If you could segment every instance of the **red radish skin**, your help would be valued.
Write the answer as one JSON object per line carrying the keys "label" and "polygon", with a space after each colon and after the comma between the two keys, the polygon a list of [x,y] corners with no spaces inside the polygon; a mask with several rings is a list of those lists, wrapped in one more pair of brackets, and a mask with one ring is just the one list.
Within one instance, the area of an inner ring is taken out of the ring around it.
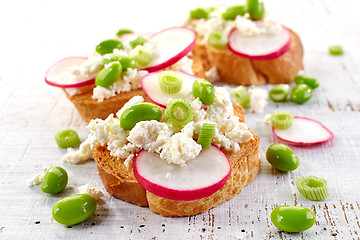
{"label": "red radish skin", "polygon": [[[67,84],[62,84],[51,80],[51,77],[59,71],[66,71],[65,67],[66,68],[71,66],[72,65],[66,65],[70,62],[78,62],[78,64],[87,60],[87,57],[68,57],[59,61],[52,66],[48,69],[45,75],[45,82],[50,85],[53,86],[63,88],[76,88],[94,84],[95,80],[95,77],[91,77],[90,79],[86,79],[80,82],[78,82]],[[56,69],[59,68],[61,69]]]}
{"label": "red radish skin", "polygon": [[154,72],[146,75],[142,77],[141,82],[141,86],[146,95],[156,104],[161,107],[166,108],[168,100],[171,98],[186,98],[190,93],[191,95],[193,83],[199,78],[193,75],[181,72],[176,72],[181,75],[183,79],[183,83],[182,88],[179,93],[173,94],[167,94],[160,89],[158,82],[158,76],[161,72]]}
{"label": "red radish skin", "polygon": [[[280,130],[272,127],[273,134],[278,138],[283,141],[293,145],[310,145],[323,143],[331,140],[334,138],[334,134],[327,128],[324,125],[317,121],[309,118],[295,116],[292,126],[288,129],[284,130]],[[307,133],[304,128],[308,124],[312,124],[312,129],[306,128],[309,130]],[[304,136],[310,138],[313,140],[304,139]],[[295,134],[300,137],[293,137],[294,133]],[[308,136],[303,135],[306,133]],[[301,133],[303,136],[299,136]]]}
{"label": "red radish skin", "polygon": [[[236,43],[236,38],[239,37],[239,31],[235,28],[231,31],[228,37],[229,40],[228,45],[229,49],[235,54],[242,57],[254,60],[271,60],[277,58],[286,53],[286,52],[290,50],[292,40],[291,33],[286,27],[282,26],[284,33],[284,37],[286,41],[282,44],[276,49],[274,50],[270,50],[270,52],[265,52],[261,54],[250,54],[243,51],[241,50],[245,50],[247,49],[242,46],[238,44],[240,43]],[[262,36],[259,36],[255,37],[243,37],[244,39],[249,38],[249,39],[254,38],[265,38]],[[263,22],[261,21],[257,21],[258,23]]]}
{"label": "red radish skin", "polygon": [[[140,165],[142,160],[140,159],[145,159],[149,161],[147,156],[142,156],[149,154],[144,150],[140,151],[137,156],[134,162],[134,175],[139,184],[146,190],[154,194],[164,198],[181,201],[189,201],[203,198],[209,196],[219,190],[227,181],[231,174],[231,168],[230,163],[228,159],[224,153],[219,149],[216,146],[212,145],[210,149],[211,153],[213,157],[224,159],[224,164],[226,164],[226,168],[227,170],[221,178],[216,182],[210,185],[199,188],[189,189],[182,189],[168,188],[157,183],[151,181],[142,175]],[[180,166],[176,166],[173,164],[169,164],[164,160],[163,160],[158,157],[161,161],[164,161],[164,165],[167,165],[172,168],[181,168]],[[191,172],[191,163],[187,163],[189,164],[184,169],[189,168],[189,177],[195,175],[190,173]],[[176,179],[172,181],[178,182],[176,181],[182,182],[182,179]],[[196,161],[197,159],[191,160]]]}
{"label": "red radish skin", "polygon": [[[186,42],[184,42],[184,46],[177,51],[172,57],[168,58],[165,59],[167,60],[162,60],[158,63],[149,66],[143,69],[143,70],[147,70],[149,72],[153,72],[161,70],[165,68],[169,67],[177,62],[184,57],[192,50],[195,45],[196,41],[196,33],[191,29],[187,27],[174,27],[166,29],[152,35],[147,39],[156,46],[155,42],[161,42],[163,36],[167,37],[166,36],[166,34],[168,34],[172,32],[178,32],[179,36],[183,36],[188,35],[188,38]],[[171,39],[165,38],[166,42],[172,43]],[[170,48],[165,48],[164,51],[166,51]],[[161,47],[162,43],[158,47],[162,48]]]}

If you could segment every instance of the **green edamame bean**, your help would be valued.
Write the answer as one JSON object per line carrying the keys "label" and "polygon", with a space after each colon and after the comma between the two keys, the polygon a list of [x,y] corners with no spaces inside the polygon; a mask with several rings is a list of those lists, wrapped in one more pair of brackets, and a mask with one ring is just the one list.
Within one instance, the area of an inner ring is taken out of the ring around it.
{"label": "green edamame bean", "polygon": [[249,14],[251,19],[256,20],[263,19],[265,14],[265,9],[264,4],[262,0],[247,0],[247,6]]}
{"label": "green edamame bean", "polygon": [[247,6],[243,5],[236,5],[228,8],[226,10],[223,14],[222,12],[222,18],[226,20],[235,20],[235,19],[238,15],[243,16],[247,11]]}
{"label": "green edamame bean", "polygon": [[212,104],[214,100],[215,96],[215,90],[213,85],[208,81],[204,79],[199,78],[194,82],[193,87],[193,94],[195,98],[199,98],[203,104],[208,105]]}
{"label": "green edamame bean", "polygon": [[271,214],[271,220],[276,227],[287,232],[299,232],[304,231],[312,227],[316,220],[314,213],[309,209],[304,207],[296,206],[281,206],[274,209]]}
{"label": "green edamame bean", "polygon": [[127,68],[135,68],[136,66],[136,64],[134,60],[133,60],[129,57],[125,55],[117,53],[109,53],[111,54],[106,54],[103,58],[103,64],[105,65],[110,63],[116,61],[120,62],[123,71],[127,70]]}
{"label": "green edamame bean", "polygon": [[135,47],[139,45],[143,45],[144,43],[148,41],[147,39],[141,36],[138,36],[137,38],[129,42],[130,46],[134,49]]}
{"label": "green edamame bean", "polygon": [[66,186],[68,182],[68,177],[67,173],[63,168],[59,167],[51,167],[49,168],[48,168],[43,179],[41,183],[41,190],[46,193],[53,194],[55,194],[61,192]]}
{"label": "green edamame bean", "polygon": [[202,18],[207,19],[208,17],[209,12],[205,9],[203,8],[197,8],[190,11],[190,18],[195,19],[200,19]]}
{"label": "green edamame bean", "polygon": [[125,130],[131,130],[138,122],[143,121],[155,120],[160,121],[160,120],[162,116],[162,112],[160,108],[156,105],[151,103],[139,103],[128,108],[123,112],[120,118],[120,127],[124,129]]}
{"label": "green edamame bean", "polygon": [[342,54],[344,54],[344,50],[343,50],[342,46],[336,45],[332,46],[329,46],[328,49],[330,54],[334,56],[344,55]]}
{"label": "green edamame bean", "polygon": [[269,97],[272,101],[277,102],[282,102],[286,100],[289,93],[289,85],[285,84],[277,84],[279,85],[275,85],[269,92]]}
{"label": "green edamame bean", "polygon": [[72,225],[80,223],[90,218],[96,209],[96,201],[94,197],[88,194],[79,194],[67,197],[59,201],[53,206],[52,213],[53,218],[58,222],[62,224],[68,225]]}
{"label": "green edamame bean", "polygon": [[129,29],[119,29],[116,35],[119,37],[122,35],[130,33],[133,33],[133,31]]}
{"label": "green edamame bean", "polygon": [[227,45],[228,41],[227,37],[222,34],[223,33],[218,32],[214,32],[210,34],[208,38],[208,44],[217,49],[224,49]]}
{"label": "green edamame bean", "polygon": [[297,84],[292,90],[290,94],[290,99],[294,102],[300,104],[307,102],[312,96],[312,88],[310,87],[306,84]]}
{"label": "green edamame bean", "polygon": [[114,39],[110,39],[100,42],[96,47],[96,52],[97,52],[102,55],[109,53],[112,53],[114,49],[123,49],[123,44],[120,40]]}
{"label": "green edamame bean", "polygon": [[316,79],[308,77],[302,76],[297,76],[294,80],[295,83],[297,84],[301,84],[303,83],[307,85],[313,89],[318,88],[320,84],[319,83]]}
{"label": "green edamame bean", "polygon": [[287,146],[283,144],[279,143],[274,143],[276,144],[273,144],[268,148],[266,153],[266,157],[269,163],[275,168],[281,171],[286,172],[294,170],[299,166],[299,160],[296,154]]}
{"label": "green edamame bean", "polygon": [[107,65],[101,70],[100,70],[95,79],[95,84],[96,86],[100,86],[106,88],[110,87],[120,76],[122,72],[122,65],[118,62],[112,62]]}

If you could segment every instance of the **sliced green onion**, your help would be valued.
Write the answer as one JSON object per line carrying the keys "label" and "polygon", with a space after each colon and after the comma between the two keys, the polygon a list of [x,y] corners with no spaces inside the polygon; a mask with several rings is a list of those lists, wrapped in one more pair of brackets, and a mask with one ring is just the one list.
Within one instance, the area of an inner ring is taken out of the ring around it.
{"label": "sliced green onion", "polygon": [[193,118],[194,114],[191,106],[186,100],[179,98],[170,101],[167,106],[165,110],[165,117],[167,121],[168,122],[175,126],[179,127],[183,127],[184,126],[188,123],[193,120]]}
{"label": "sliced green onion", "polygon": [[181,75],[175,72],[171,71],[162,71],[158,76],[158,81],[160,89],[164,92],[168,94],[172,94],[176,93],[180,91],[182,87],[182,83],[183,81]]}
{"label": "sliced green onion", "polygon": [[208,44],[217,49],[222,49],[226,48],[228,41],[227,37],[221,33],[219,32],[214,32],[210,34],[208,38]]}
{"label": "sliced green onion", "polygon": [[343,55],[344,54],[344,50],[343,50],[342,46],[336,45],[332,46],[328,46],[330,47],[328,49],[330,54],[335,56],[339,55]]}
{"label": "sliced green onion", "polygon": [[250,103],[250,95],[246,89],[246,88],[242,86],[238,86],[232,90],[233,95],[237,103],[239,104],[243,107],[248,107]]}
{"label": "sliced green onion", "polygon": [[195,19],[203,19],[201,18],[207,19],[208,17],[209,11],[208,13],[207,9],[201,8],[197,8],[190,11],[190,18]]}
{"label": "sliced green onion", "polygon": [[131,58],[141,67],[145,67],[146,66],[152,61],[153,57],[147,48],[143,47],[145,46],[137,45],[130,53]]}
{"label": "sliced green onion", "polygon": [[201,148],[209,149],[215,130],[216,123],[212,122],[206,122],[202,125],[197,143],[201,145],[203,147]]}
{"label": "sliced green onion", "polygon": [[61,148],[70,148],[77,147],[81,142],[78,135],[76,131],[69,129],[68,130],[64,130],[57,133],[56,132],[55,139],[56,141],[58,146]]}
{"label": "sliced green onion", "polygon": [[289,89],[289,85],[285,84],[277,84],[279,85],[275,85],[269,92],[269,97],[272,101],[277,102],[282,102],[286,100],[288,95],[290,91]]}
{"label": "sliced green onion", "polygon": [[243,16],[247,13],[247,6],[243,5],[236,5],[234,6],[228,7],[224,13],[222,13],[222,18],[225,20],[235,20],[235,19],[238,15]]}
{"label": "sliced green onion", "polygon": [[302,177],[297,177],[295,180],[296,185],[301,195],[307,199],[314,201],[320,201],[325,199],[329,197],[329,195],[327,187],[327,181],[321,178],[313,176],[304,176]]}
{"label": "sliced green onion", "polygon": [[133,33],[133,31],[129,29],[119,29],[116,35],[119,37],[125,34],[132,33]]}
{"label": "sliced green onion", "polygon": [[137,38],[129,42],[130,46],[134,49],[135,47],[139,45],[143,45],[144,43],[148,41],[148,40],[141,36],[138,36]]}
{"label": "sliced green onion", "polygon": [[293,122],[294,117],[293,116],[291,113],[283,111],[278,111],[271,114],[271,125],[277,129],[286,129],[290,128]]}
{"label": "sliced green onion", "polygon": [[318,88],[320,84],[319,83],[316,79],[304,76],[297,76],[294,80],[295,83],[297,84],[301,84],[303,83],[307,85],[313,89]]}

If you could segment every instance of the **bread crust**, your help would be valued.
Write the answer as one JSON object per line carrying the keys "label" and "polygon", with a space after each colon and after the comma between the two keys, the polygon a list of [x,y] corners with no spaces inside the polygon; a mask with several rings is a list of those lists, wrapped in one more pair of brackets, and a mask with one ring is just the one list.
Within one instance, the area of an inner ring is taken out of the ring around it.
{"label": "bread crust", "polygon": [[292,38],[291,46],[289,51],[277,58],[270,60],[252,60],[236,55],[227,48],[223,50],[218,50],[207,44],[203,43],[202,39],[198,38],[195,45],[193,52],[194,59],[199,59],[203,65],[204,71],[208,71],[212,67],[216,67],[221,80],[230,83],[240,85],[262,85],[268,83],[276,84],[293,82],[299,71],[303,69],[303,65],[302,61],[303,55],[303,50],[300,38],[297,34],[290,30]]}
{"label": "bread crust", "polygon": [[[140,206],[149,206],[152,211],[163,216],[172,217],[177,217],[198,214],[216,206],[232,198],[241,192],[242,188],[251,182],[255,177],[259,171],[260,167],[259,150],[259,137],[254,134],[254,138],[248,142],[240,144],[240,150],[237,152],[232,152],[221,149],[227,156],[230,162],[232,171],[231,175],[225,185],[218,191],[210,196],[200,199],[192,201],[177,201],[163,198],[146,191],[138,184],[134,176],[132,167],[128,168],[124,165],[124,160],[110,156],[110,151],[107,150],[105,146],[99,147],[94,150],[94,156],[98,169],[98,173],[107,191],[113,196],[122,200],[136,204]],[[234,114],[239,117],[240,121],[244,121],[245,116],[243,108],[234,103]]]}

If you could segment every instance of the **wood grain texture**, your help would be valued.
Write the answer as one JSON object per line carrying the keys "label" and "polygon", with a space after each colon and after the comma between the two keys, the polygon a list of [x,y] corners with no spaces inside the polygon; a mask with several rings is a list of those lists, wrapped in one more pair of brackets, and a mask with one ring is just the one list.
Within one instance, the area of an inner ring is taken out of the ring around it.
{"label": "wood grain texture", "polygon": [[[53,63],[63,57],[86,54],[98,41],[112,37],[118,28],[128,27],[141,32],[154,31],[179,23],[190,8],[204,5],[201,1],[167,1],[159,2],[135,0],[130,3],[107,0],[101,4],[113,6],[102,11],[97,1],[74,1],[66,0],[59,2],[35,0],[31,1],[1,1],[0,7],[3,11],[0,17],[2,36],[0,47],[0,204],[0,239],[219,239],[360,239],[360,95],[360,48],[359,41],[360,33],[359,2],[354,0],[317,0],[269,1],[265,2],[269,12],[277,16],[281,22],[295,30],[301,38],[304,46],[304,64],[306,74],[317,78],[321,84],[310,101],[302,106],[289,102],[281,104],[270,103],[263,114],[246,113],[246,122],[260,138],[260,151],[262,163],[260,173],[237,197],[205,213],[185,218],[164,218],[151,212],[148,208],[143,208],[109,197],[104,205],[99,205],[94,215],[83,223],[70,228],[51,221],[49,217],[54,203],[65,196],[78,193],[76,187],[87,183],[103,189],[94,161],[79,165],[62,164],[60,160],[65,151],[58,148],[52,136],[60,130],[71,128],[78,132],[83,141],[87,135],[86,126],[73,106],[60,89],[48,86],[43,81],[45,70]],[[292,147],[301,160],[300,168],[290,173],[281,173],[273,169],[264,157],[267,147],[277,141],[263,122],[265,114],[279,109],[290,111],[297,115],[313,118],[323,123],[334,133],[335,138],[330,142],[308,148]],[[271,223],[269,217],[274,207],[286,204],[304,206],[313,210],[317,219],[316,224],[310,229],[302,233],[292,234],[280,231]],[[53,196],[42,193],[39,187],[28,188],[25,181],[52,164],[62,166],[68,171],[70,184],[76,188]],[[295,177],[305,175],[314,175],[325,178],[328,182],[331,197],[325,201],[312,202],[305,199],[299,194],[294,183]],[[346,52],[343,57],[328,56],[327,47],[334,44],[341,44]],[[125,21],[132,18],[134,6],[142,6],[137,9],[138,16],[143,16],[140,21]],[[162,9],[177,9],[177,11],[164,11],[151,17],[144,17]],[[205,3],[209,5],[217,4],[216,0]],[[270,85],[262,88],[270,90]]]}

